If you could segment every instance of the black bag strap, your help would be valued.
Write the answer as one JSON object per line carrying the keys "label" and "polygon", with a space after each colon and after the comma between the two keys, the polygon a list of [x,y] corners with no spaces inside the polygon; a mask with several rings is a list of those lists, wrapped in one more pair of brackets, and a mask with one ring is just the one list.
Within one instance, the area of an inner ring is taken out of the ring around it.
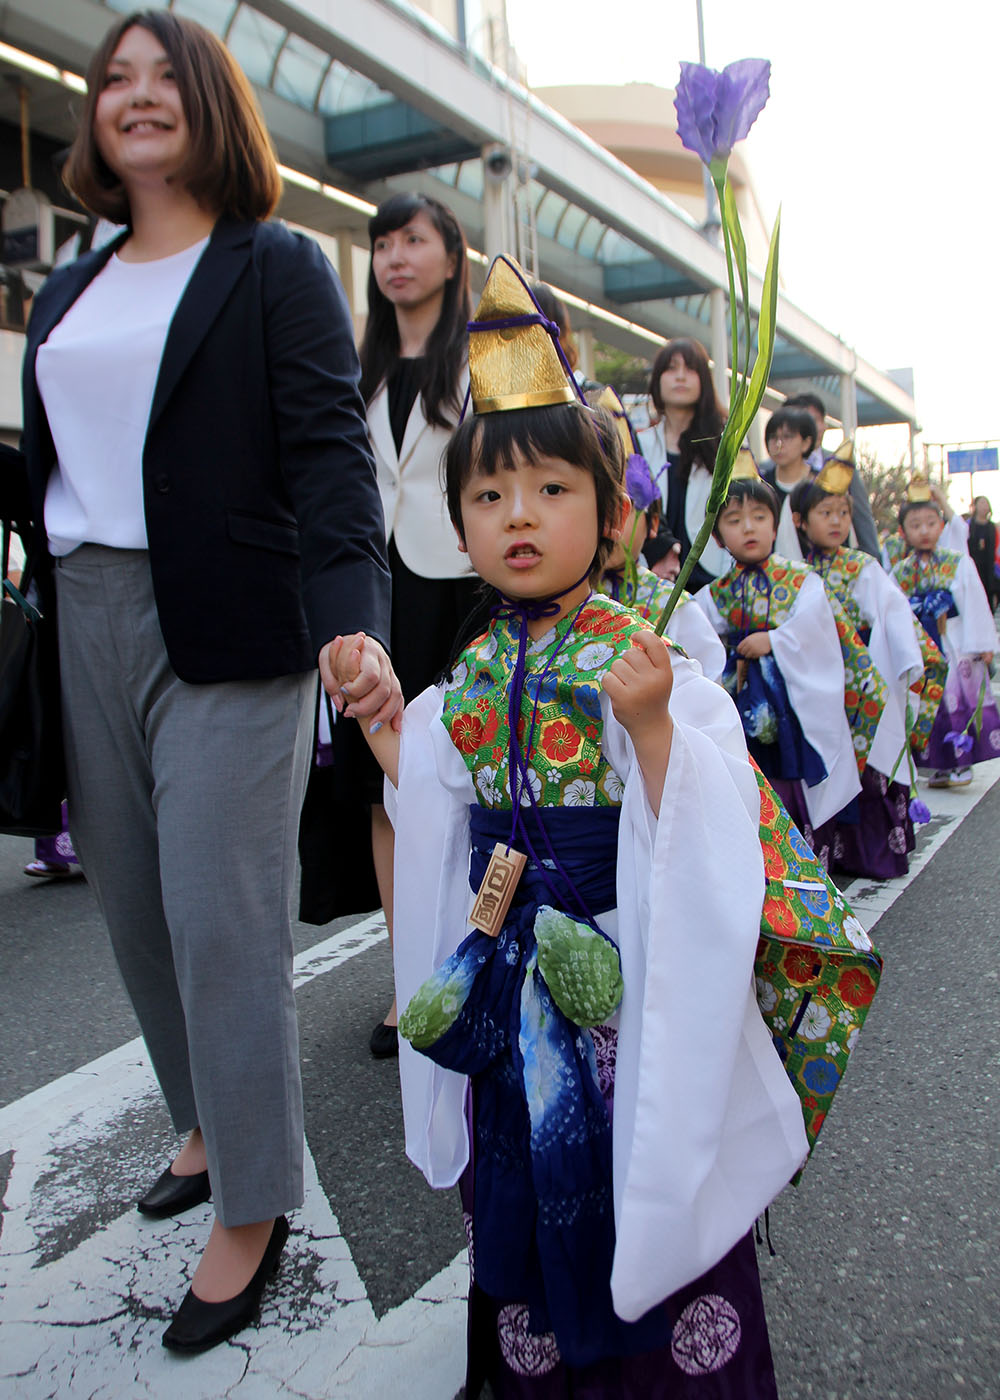
{"label": "black bag strap", "polygon": [[[27,600],[31,588],[35,563],[35,551],[33,537],[26,538],[18,523],[5,518],[2,522],[2,542],[0,542],[0,600],[6,595],[18,606],[30,621],[37,621],[42,615],[39,609]],[[25,549],[25,560],[19,587],[14,585],[9,576],[10,541],[12,532],[19,534]]]}

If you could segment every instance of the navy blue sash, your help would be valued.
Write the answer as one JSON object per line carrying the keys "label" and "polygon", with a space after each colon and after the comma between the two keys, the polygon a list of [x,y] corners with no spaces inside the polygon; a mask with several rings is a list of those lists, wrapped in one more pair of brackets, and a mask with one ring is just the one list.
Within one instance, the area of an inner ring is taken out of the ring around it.
{"label": "navy blue sash", "polygon": [[910,598],[910,605],[914,614],[938,648],[942,649],[939,623],[939,619],[942,614],[949,618],[957,616],[958,612],[952,593],[947,589],[935,589],[914,593]]}
{"label": "navy blue sash", "polygon": [[[747,659],[746,683],[734,698],[743,726],[749,752],[768,779],[801,780],[809,787],[817,786],[828,774],[820,756],[806,739],[796,715],[790,704],[785,684],[779,668],[770,654],[758,659]],[[734,649],[728,649],[723,683],[733,694],[736,674],[736,664],[740,659]]]}

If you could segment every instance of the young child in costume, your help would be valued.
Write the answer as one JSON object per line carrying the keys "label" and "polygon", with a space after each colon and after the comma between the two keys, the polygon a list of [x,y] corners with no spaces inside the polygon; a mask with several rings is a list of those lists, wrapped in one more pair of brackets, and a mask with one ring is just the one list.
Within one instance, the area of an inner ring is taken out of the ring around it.
{"label": "young child in costume", "polygon": [[881,880],[904,874],[908,869],[907,854],[914,846],[912,821],[909,814],[911,739],[917,752],[926,745],[941,692],[946,668],[940,654],[915,620],[903,597],[876,559],[861,551],[845,548],[852,519],[850,488],[853,472],[853,446],[848,439],[825,464],[816,478],[795,488],[789,501],[805,559],[819,574],[859,634],[886,686],[886,701],[861,779],[857,821],[836,823],[832,868]]}
{"label": "young child in costume", "polygon": [[695,598],[728,648],[723,682],[736,699],[751,753],[816,854],[826,866],[833,835],[831,822],[861,790],[855,747],[845,711],[845,668],[838,624],[820,579],[809,568],[772,553],[779,514],[775,493],[760,477],[749,451],[740,453],[729,494],[716,520],[715,533],[737,562],[732,570],[698,592]]}
{"label": "young child in costume", "polygon": [[[776,1395],[750,1229],[756,1216],[801,1164],[807,1148],[799,1105],[755,1003],[752,976],[763,894],[758,792],[732,701],[621,604],[590,591],[624,519],[618,439],[610,420],[579,403],[518,269],[498,258],[469,332],[473,410],[453,438],[446,457],[449,510],[477,572],[499,592],[490,629],[461,655],[449,679],[407,706],[400,735],[384,728],[370,738],[389,779],[386,798],[396,828],[396,979],[402,1006],[400,1070],[408,1153],[434,1187],[461,1184],[470,1232],[469,1400],[489,1381],[496,1398]],[[496,916],[483,913],[467,936],[474,891],[489,903],[509,849],[529,857],[496,938],[480,930]],[[337,651],[338,675],[349,681],[356,638]]]}
{"label": "young child in costume", "polygon": [[[969,523],[949,505],[946,492],[940,484],[924,479],[931,498],[939,507],[944,523],[937,548],[963,553],[967,551]],[[891,573],[897,564],[909,553],[911,548],[901,526],[897,524],[893,531],[887,533],[882,539],[882,563],[887,572]]]}
{"label": "young child in costume", "polygon": [[939,544],[945,525],[943,511],[926,478],[915,478],[908,488],[907,499],[900,511],[900,524],[911,552],[895,565],[892,576],[907,597],[914,613],[949,663],[944,692],[925,751],[917,758],[920,766],[931,770],[930,787],[965,786],[972,780],[972,765],[1000,756],[1000,716],[989,685],[987,669],[996,645],[996,628],[981,581],[969,554],[942,549]]}
{"label": "young child in costume", "polygon": [[[629,606],[643,618],[655,625],[673,587],[672,582],[661,578],[643,564],[640,557],[648,535],[657,533],[660,514],[660,493],[645,458],[639,452],[638,443],[621,399],[612,387],[608,385],[595,402],[613,417],[624,450],[625,470],[624,484],[628,507],[620,540],[615,543],[596,590]],[[685,590],[667,624],[664,635],[681,647],[687,656],[699,662],[705,675],[711,680],[720,681],[725,662],[725,649],[690,593]]]}

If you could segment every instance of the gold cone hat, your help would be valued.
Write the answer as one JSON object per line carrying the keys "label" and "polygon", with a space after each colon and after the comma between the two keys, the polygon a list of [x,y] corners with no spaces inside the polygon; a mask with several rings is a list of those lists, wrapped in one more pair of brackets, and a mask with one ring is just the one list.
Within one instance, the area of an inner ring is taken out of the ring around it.
{"label": "gold cone hat", "polygon": [[831,495],[847,495],[854,473],[854,442],[848,437],[836,450],[830,458],[826,460],[815,481],[815,486]]}
{"label": "gold cone hat", "polygon": [[618,393],[612,386],[608,385],[603,390],[596,402],[596,407],[606,410],[614,419],[616,427],[623,449],[625,462],[639,450],[626,410]]}
{"label": "gold cone hat", "polygon": [[541,314],[519,265],[501,254],[493,262],[473,321],[469,325],[469,368],[473,409],[478,414],[575,402],[578,398],[575,386],[571,384],[550,332],[542,324],[532,323],[492,325]]}
{"label": "gold cone hat", "polygon": [[738,453],[733,468],[731,482],[742,479],[760,481],[761,479],[753,453],[747,448],[742,448]]}
{"label": "gold cone hat", "polygon": [[924,473],[918,473],[913,476],[906,490],[906,498],[908,502],[917,503],[930,503],[932,499],[929,479]]}

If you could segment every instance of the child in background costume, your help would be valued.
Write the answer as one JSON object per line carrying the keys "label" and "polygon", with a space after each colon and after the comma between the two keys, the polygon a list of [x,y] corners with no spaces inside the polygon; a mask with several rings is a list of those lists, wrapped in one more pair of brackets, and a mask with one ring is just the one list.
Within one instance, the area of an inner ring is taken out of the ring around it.
{"label": "child in background costume", "polygon": [[715,533],[737,561],[733,569],[695,596],[728,650],[723,682],[736,699],[751,753],[810,845],[826,866],[833,833],[829,824],[861,790],[856,755],[845,711],[845,668],[837,622],[820,579],[809,569],[772,553],[779,512],[775,492],[760,479],[750,452],[740,453],[729,494],[717,518]]}
{"label": "child in background costume", "polygon": [[942,690],[946,667],[938,651],[916,621],[901,594],[877,561],[862,551],[845,548],[852,518],[850,487],[853,474],[853,445],[848,439],[826,463],[814,481],[800,484],[791,495],[791,510],[803,547],[803,558],[817,571],[858,632],[887,688],[886,701],[862,776],[858,821],[836,823],[832,868],[883,880],[907,873],[907,853],[914,848],[913,825],[909,815],[910,771],[907,749],[912,741],[915,752],[925,747]]}
{"label": "child in background costume", "polygon": [[[969,523],[949,505],[946,493],[940,483],[925,481],[931,499],[939,506],[944,522],[937,548],[954,551],[960,554],[967,552]],[[897,564],[910,553],[911,547],[900,524],[895,529],[887,533],[882,540],[882,563],[887,572],[891,573]]]}
{"label": "child in background costume", "polygon": [[[624,451],[625,467],[625,490],[629,503],[620,540],[615,543],[596,591],[626,604],[654,626],[673,588],[672,582],[657,575],[639,560],[648,535],[657,533],[660,514],[660,494],[647,462],[639,451],[637,441],[621,399],[609,385],[596,400],[596,406],[610,413],[614,419]],[[724,647],[690,594],[685,589],[667,624],[664,634],[682,648],[686,655],[699,662],[705,675],[713,681],[721,681],[725,658]]]}
{"label": "child in background costume", "polygon": [[996,644],[996,630],[983,587],[969,554],[942,549],[939,544],[945,526],[942,509],[925,477],[912,480],[900,516],[900,524],[911,550],[893,569],[893,578],[909,599],[912,610],[946,658],[949,666],[943,695],[925,752],[918,759],[919,766],[931,769],[930,787],[965,786],[972,780],[971,765],[1000,756],[1000,717],[990,689],[987,670]]}
{"label": "child in background costume", "polygon": [[[449,507],[478,572],[499,591],[498,611],[486,635],[465,650],[448,681],[407,706],[401,736],[383,730],[370,738],[391,782],[386,791],[396,828],[397,931],[395,952],[402,1035],[400,1066],[408,1154],[435,1187],[461,1183],[470,1226],[469,1400],[489,1381],[496,1398],[776,1395],[750,1229],[757,1214],[801,1164],[807,1150],[799,1106],[754,1002],[752,978],[763,890],[757,787],[731,700],[622,605],[589,590],[623,518],[617,436],[610,420],[578,403],[518,269],[497,259],[469,336],[474,414],[458,429],[446,457]],[[470,907],[495,843],[530,856],[498,938],[467,931]],[[351,677],[351,638],[337,660],[341,680]]]}

